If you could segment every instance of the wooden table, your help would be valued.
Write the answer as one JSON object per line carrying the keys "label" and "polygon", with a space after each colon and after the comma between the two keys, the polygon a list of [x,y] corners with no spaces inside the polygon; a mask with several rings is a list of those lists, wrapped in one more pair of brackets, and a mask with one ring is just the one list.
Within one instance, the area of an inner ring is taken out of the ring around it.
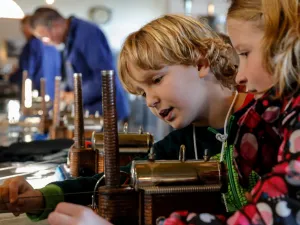
{"label": "wooden table", "polygon": [[4,214],[0,214],[0,225],[48,225],[48,224],[47,220],[45,220],[37,222],[33,222],[28,218],[27,218],[26,214],[22,214],[18,217],[16,217],[12,214],[10,213],[6,213]]}

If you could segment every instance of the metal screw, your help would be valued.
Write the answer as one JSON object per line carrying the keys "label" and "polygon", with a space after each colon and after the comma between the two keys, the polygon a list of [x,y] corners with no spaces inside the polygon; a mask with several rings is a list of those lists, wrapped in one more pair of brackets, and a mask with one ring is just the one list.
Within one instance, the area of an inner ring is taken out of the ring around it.
{"label": "metal screw", "polygon": [[179,156],[179,160],[182,162],[186,161],[186,155],[185,157],[186,149],[185,145],[181,145],[180,147]]}

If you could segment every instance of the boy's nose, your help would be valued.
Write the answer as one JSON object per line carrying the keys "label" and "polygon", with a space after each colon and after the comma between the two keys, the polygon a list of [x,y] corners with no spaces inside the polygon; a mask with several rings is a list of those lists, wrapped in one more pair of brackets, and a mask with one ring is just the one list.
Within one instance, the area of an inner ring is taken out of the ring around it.
{"label": "boy's nose", "polygon": [[159,99],[157,98],[153,98],[152,96],[152,98],[147,96],[146,99],[147,106],[150,108],[154,108],[158,105],[159,101]]}

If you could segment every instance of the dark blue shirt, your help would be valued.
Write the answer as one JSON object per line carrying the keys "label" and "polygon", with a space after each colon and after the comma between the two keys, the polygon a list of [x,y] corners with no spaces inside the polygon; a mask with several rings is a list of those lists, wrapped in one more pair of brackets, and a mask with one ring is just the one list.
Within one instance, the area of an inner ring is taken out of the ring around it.
{"label": "dark blue shirt", "polygon": [[62,64],[61,55],[57,50],[55,47],[48,45],[44,45],[44,52],[45,52],[43,56],[43,65],[44,71],[43,71],[45,79],[46,79],[46,92],[50,97],[51,100],[54,100],[55,88],[55,76],[61,76],[61,68]]}
{"label": "dark blue shirt", "polygon": [[46,92],[52,100],[54,97],[54,81],[55,76],[60,75],[61,67],[61,57],[59,53],[55,47],[44,44],[38,38],[32,37],[25,45],[23,48],[19,58],[19,67],[17,71],[10,77],[10,82],[18,84],[21,88],[22,84],[22,72],[27,69],[28,73],[28,77],[32,80],[33,89],[36,89],[40,91],[40,78],[45,76],[46,82]]}
{"label": "dark blue shirt", "polygon": [[69,31],[66,42],[66,46],[64,52],[65,67],[66,75],[65,79],[66,83],[66,90],[72,91],[74,89],[73,80],[73,73],[82,73],[82,88],[84,109],[89,111],[92,115],[98,110],[102,115],[102,87],[101,70],[114,70],[116,75],[115,77],[116,89],[116,99],[118,119],[121,120],[129,116],[129,107],[127,95],[124,90],[117,75],[114,59],[106,38],[101,30],[94,24],[79,19],[75,17],[71,17]]}

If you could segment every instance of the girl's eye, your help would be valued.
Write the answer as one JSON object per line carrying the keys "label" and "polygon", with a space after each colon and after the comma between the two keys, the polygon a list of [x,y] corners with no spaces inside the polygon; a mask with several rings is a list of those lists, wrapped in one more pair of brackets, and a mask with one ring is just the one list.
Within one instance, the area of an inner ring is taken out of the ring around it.
{"label": "girl's eye", "polygon": [[154,84],[156,84],[160,83],[163,77],[162,75],[161,77],[155,78],[153,81]]}
{"label": "girl's eye", "polygon": [[244,53],[240,53],[239,56],[242,56],[247,57],[248,56],[248,52],[242,52]]}

